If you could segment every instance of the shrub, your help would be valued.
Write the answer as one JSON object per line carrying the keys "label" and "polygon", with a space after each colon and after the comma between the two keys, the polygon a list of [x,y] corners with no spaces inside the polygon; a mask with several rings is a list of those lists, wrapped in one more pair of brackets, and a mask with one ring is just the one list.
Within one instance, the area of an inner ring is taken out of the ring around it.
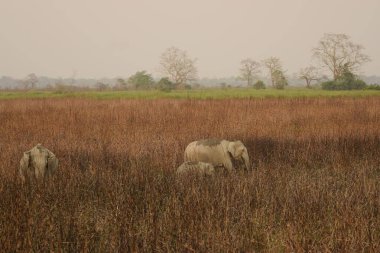
{"label": "shrub", "polygon": [[253,87],[256,89],[264,89],[266,88],[265,84],[262,80],[258,80],[257,82],[253,84]]}
{"label": "shrub", "polygon": [[172,82],[166,77],[162,78],[161,78],[157,84],[157,88],[162,91],[167,92],[169,92],[175,88],[175,84]]}
{"label": "shrub", "polygon": [[337,90],[337,85],[335,81],[328,81],[321,83],[321,85],[322,89],[327,90]]}
{"label": "shrub", "polygon": [[321,85],[322,89],[327,90],[359,90],[364,89],[368,86],[366,84],[363,80],[359,79],[356,79],[352,81],[343,80],[329,81],[321,83]]}
{"label": "shrub", "polygon": [[364,83],[366,82],[360,79],[357,79],[355,80],[349,84],[351,89],[357,89],[355,90],[361,89],[365,89],[367,85],[368,84]]}
{"label": "shrub", "polygon": [[370,84],[372,85],[368,85],[366,88],[366,89],[371,90],[380,90],[380,85],[376,84]]}
{"label": "shrub", "polygon": [[336,80],[332,81],[328,81],[321,84],[322,88],[322,89],[331,90],[358,90],[366,88],[366,83],[362,80],[358,78],[346,67],[345,67],[340,77]]}

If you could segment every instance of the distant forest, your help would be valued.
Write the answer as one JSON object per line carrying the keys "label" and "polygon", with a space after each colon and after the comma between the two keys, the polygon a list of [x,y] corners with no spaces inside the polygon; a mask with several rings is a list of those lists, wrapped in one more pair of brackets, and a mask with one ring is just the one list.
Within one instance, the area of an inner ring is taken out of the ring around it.
{"label": "distant forest", "polygon": [[[80,88],[96,88],[100,85],[104,85],[111,88],[117,86],[119,78],[103,78],[99,79],[89,78],[54,78],[42,76],[31,74],[35,79],[35,88],[40,89],[50,88],[54,88],[60,85],[74,86]],[[242,80],[237,77],[227,77],[223,78],[201,78],[196,80],[191,83],[193,86],[210,87],[221,87],[225,86],[238,87],[243,87],[247,86],[246,82]],[[6,76],[2,76],[0,79],[0,89],[24,89],[24,84],[27,79],[27,77],[23,79],[19,79]],[[380,84],[380,76],[360,76],[360,78],[368,84]],[[288,80],[290,86],[298,86],[300,87],[305,86],[305,82],[303,80],[293,77],[289,77]],[[270,80],[265,77],[259,77],[258,79],[262,80],[269,85]]]}

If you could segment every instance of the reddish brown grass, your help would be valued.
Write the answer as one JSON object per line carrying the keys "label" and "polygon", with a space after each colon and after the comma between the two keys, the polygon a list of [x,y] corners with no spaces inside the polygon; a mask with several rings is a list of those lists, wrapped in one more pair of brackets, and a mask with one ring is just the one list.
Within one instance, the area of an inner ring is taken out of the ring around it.
{"label": "reddish brown grass", "polygon": [[[2,252],[154,252],[356,252],[380,252],[380,98],[364,98],[350,98],[222,100],[126,100],[100,101],[80,99],[52,99],[0,101],[0,247]],[[238,172],[232,175],[218,177],[213,179],[177,180],[174,171],[183,160],[183,150],[193,140],[209,137],[242,140],[246,145],[255,168],[249,173]],[[55,153],[60,161],[59,170],[53,179],[42,185],[27,184],[22,186],[16,174],[22,153],[40,142]]]}

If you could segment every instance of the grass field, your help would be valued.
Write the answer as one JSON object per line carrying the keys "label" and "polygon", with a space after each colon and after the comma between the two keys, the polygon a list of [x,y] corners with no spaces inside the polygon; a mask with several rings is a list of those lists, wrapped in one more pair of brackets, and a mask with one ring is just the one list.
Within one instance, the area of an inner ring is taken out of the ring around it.
{"label": "grass field", "polygon": [[211,89],[180,90],[176,90],[169,92],[164,92],[156,90],[142,91],[144,90],[118,91],[77,91],[73,92],[41,91],[20,91],[0,92],[0,99],[34,98],[84,98],[107,99],[142,99],[177,98],[209,99],[242,98],[283,98],[306,97],[339,97],[344,96],[355,97],[376,96],[380,96],[380,91],[376,90],[362,90],[340,91],[329,91],[318,89],[294,88],[288,88],[284,90],[269,89],[259,90],[244,88],[234,88],[222,89],[215,88]]}
{"label": "grass field", "polygon": [[[380,96],[356,97],[320,97],[316,98],[298,97],[290,99],[269,98],[265,99],[148,99],[117,99],[103,100],[78,98],[12,99],[0,101],[0,245],[2,252],[318,252],[380,252]],[[183,152],[187,144],[193,140],[212,137],[243,141],[255,166],[249,173],[239,172],[214,178],[182,180],[175,176],[175,169],[183,162]],[[59,170],[53,179],[44,185],[27,184],[23,186],[17,176],[17,169],[22,153],[40,142],[55,153],[60,161]],[[262,98],[270,90],[260,92]],[[299,91],[284,91],[289,95]],[[365,91],[359,94],[379,94]],[[109,95],[114,98],[115,94],[129,94],[122,92]]]}

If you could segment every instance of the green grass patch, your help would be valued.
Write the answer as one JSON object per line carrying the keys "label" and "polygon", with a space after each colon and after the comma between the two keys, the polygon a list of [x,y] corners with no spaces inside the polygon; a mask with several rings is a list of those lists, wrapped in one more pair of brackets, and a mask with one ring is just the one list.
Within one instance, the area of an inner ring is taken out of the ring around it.
{"label": "green grass patch", "polygon": [[149,90],[145,91],[141,90],[125,91],[83,91],[67,92],[45,91],[14,91],[0,92],[0,99],[18,99],[22,98],[27,99],[50,98],[66,98],[73,97],[99,99],[157,99],[162,98],[185,99],[215,99],[238,98],[288,98],[311,97],[341,97],[346,96],[353,97],[380,96],[380,90],[356,90],[330,91],[317,89],[295,88],[290,88],[283,90],[270,89],[258,90],[247,88],[229,88],[225,89],[217,88],[209,88],[211,89],[183,90],[177,90],[169,92],[165,92],[156,90]]}

